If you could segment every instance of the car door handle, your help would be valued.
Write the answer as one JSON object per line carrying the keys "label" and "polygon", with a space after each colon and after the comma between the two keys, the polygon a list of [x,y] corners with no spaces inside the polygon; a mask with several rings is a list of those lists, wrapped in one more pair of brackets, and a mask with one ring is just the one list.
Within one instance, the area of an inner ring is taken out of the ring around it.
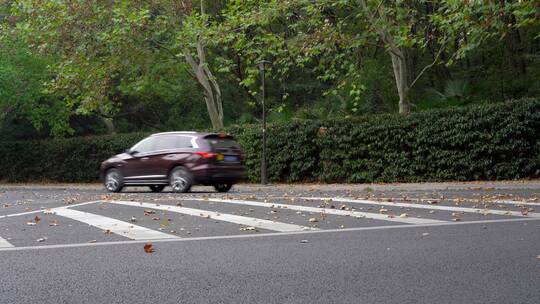
{"label": "car door handle", "polygon": [[141,160],[145,161],[149,159],[149,157],[145,157],[141,158]]}

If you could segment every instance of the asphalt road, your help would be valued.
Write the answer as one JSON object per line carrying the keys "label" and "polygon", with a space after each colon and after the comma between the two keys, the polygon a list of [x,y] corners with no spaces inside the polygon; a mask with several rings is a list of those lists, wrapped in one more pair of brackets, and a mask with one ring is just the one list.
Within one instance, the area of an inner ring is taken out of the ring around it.
{"label": "asphalt road", "polygon": [[[230,194],[219,194],[202,187],[189,194],[151,193],[142,188],[126,193],[109,195],[96,185],[0,185],[0,303],[349,303],[540,303],[540,182],[511,182],[507,183],[409,184],[405,185],[321,185],[237,186]],[[146,244],[151,244],[151,254],[144,251]]]}

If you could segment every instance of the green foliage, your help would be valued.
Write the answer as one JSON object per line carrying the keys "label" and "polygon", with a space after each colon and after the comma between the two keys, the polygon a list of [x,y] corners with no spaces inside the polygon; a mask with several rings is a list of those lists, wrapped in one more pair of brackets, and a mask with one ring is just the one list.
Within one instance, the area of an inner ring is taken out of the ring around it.
{"label": "green foliage", "polygon": [[[396,112],[398,97],[395,82],[406,83],[408,98],[415,111],[488,101],[495,102],[526,97],[540,97],[540,26],[537,1],[390,1],[386,0],[286,1],[205,1],[206,12],[200,12],[199,2],[165,0],[79,1],[11,0],[0,4],[0,122],[4,123],[0,130],[12,130],[23,124],[43,129],[29,131],[27,137],[48,132],[55,136],[111,133],[110,122],[121,132],[180,129],[203,129],[210,126],[202,91],[185,62],[185,54],[196,54],[196,41],[203,40],[207,62],[221,88],[225,125],[255,122],[261,118],[259,59],[268,59],[266,83],[267,93],[266,104],[271,122],[313,119],[322,120],[359,117],[366,114]],[[398,81],[389,54],[399,54],[407,74]],[[89,131],[77,124],[81,121],[88,122]]]}
{"label": "green foliage", "polygon": [[[69,108],[60,99],[46,98],[43,84],[53,78],[46,67],[52,62],[51,58],[37,56],[32,53],[27,41],[24,36],[16,35],[6,26],[0,38],[0,125],[9,117],[23,117],[30,121],[35,128],[39,130],[45,125],[50,129],[52,134],[59,135],[64,134],[69,128],[68,124]],[[3,30],[0,24],[0,32]]]}
{"label": "green foliage", "polygon": [[[268,173],[271,181],[293,182],[310,181],[339,182],[403,182],[537,178],[540,174],[540,99],[531,99],[415,113],[407,116],[383,114],[359,118],[324,121],[300,121],[270,124],[268,128]],[[97,181],[100,162],[128,148],[148,134],[136,133],[113,136],[87,137],[41,141],[6,142],[0,148],[0,179],[11,181],[48,180],[67,182]],[[259,181],[262,137],[259,125],[241,125],[229,127],[225,130],[235,136],[247,154],[246,166],[250,180],[254,182]]]}
{"label": "green foliage", "polygon": [[0,164],[2,172],[0,179],[10,181],[47,181],[70,182],[85,182],[99,180],[99,167],[102,161],[115,154],[121,153],[149,134],[137,133],[131,133],[114,136],[102,136],[80,137],[68,139],[55,139],[40,141],[25,141],[7,142],[0,146],[0,158],[4,160]]}

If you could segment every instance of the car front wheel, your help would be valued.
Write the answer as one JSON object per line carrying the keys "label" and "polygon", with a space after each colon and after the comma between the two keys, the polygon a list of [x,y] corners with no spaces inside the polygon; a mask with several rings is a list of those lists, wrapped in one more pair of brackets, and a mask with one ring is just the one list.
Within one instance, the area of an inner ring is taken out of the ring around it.
{"label": "car front wheel", "polygon": [[218,192],[227,192],[231,189],[233,185],[231,184],[215,184],[214,187]]}
{"label": "car front wheel", "polygon": [[122,190],[123,186],[123,179],[122,175],[119,170],[115,169],[111,169],[109,170],[108,170],[105,176],[104,183],[106,189],[110,192],[119,192]]}

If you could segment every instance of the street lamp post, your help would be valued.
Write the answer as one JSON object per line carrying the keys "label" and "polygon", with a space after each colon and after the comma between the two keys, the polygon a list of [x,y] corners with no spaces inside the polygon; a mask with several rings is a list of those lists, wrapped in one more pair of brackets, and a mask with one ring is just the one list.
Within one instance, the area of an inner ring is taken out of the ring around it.
{"label": "street lamp post", "polygon": [[261,184],[266,185],[268,184],[267,178],[267,174],[266,151],[266,118],[265,99],[266,95],[265,88],[265,74],[266,64],[270,64],[270,61],[264,60],[257,62],[258,63],[261,75],[262,100],[262,129],[263,145],[262,149],[261,170]]}

